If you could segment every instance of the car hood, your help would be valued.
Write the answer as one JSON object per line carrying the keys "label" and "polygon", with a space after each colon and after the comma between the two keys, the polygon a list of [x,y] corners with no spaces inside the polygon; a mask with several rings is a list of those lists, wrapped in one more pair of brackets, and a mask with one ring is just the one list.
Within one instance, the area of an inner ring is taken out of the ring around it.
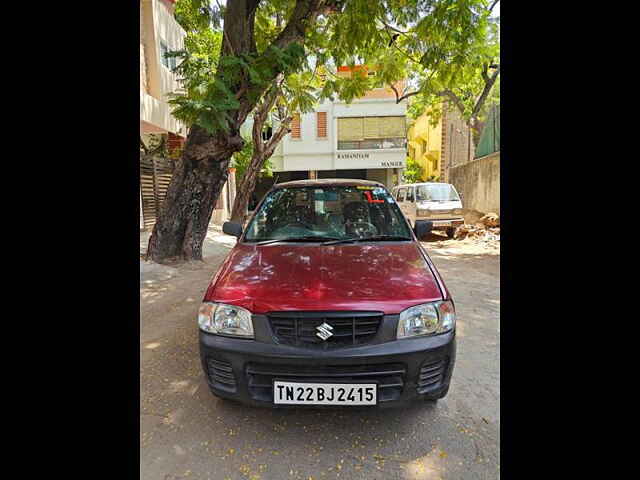
{"label": "car hood", "polygon": [[413,305],[441,299],[442,294],[437,281],[415,242],[379,242],[377,243],[321,246],[304,244],[275,244],[262,246],[240,243],[235,246],[212,281],[205,295],[205,301],[221,302],[241,306],[255,313],[266,313],[271,311],[332,310],[350,310],[379,311],[389,314],[398,313]]}

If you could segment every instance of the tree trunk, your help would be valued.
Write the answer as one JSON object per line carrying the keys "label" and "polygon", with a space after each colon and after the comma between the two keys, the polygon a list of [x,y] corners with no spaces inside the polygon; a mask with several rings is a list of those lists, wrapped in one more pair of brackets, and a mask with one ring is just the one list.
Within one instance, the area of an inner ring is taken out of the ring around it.
{"label": "tree trunk", "polygon": [[246,173],[239,190],[237,192],[232,211],[230,221],[241,224],[243,224],[251,196],[255,188],[257,182],[258,172],[252,172],[254,171]]}
{"label": "tree trunk", "polygon": [[244,221],[245,214],[252,194],[255,188],[260,171],[266,160],[263,155],[256,152],[253,153],[250,165],[247,169],[236,191],[236,196],[234,202],[230,221],[242,224]]}
{"label": "tree trunk", "polygon": [[275,97],[272,99],[267,98],[260,108],[258,109],[254,118],[253,133],[254,149],[251,161],[239,185],[233,207],[231,217],[231,221],[238,223],[243,223],[246,210],[251,196],[255,188],[260,172],[264,166],[265,162],[273,155],[275,149],[286,133],[288,133],[290,123],[293,117],[289,116],[283,119],[277,130],[267,142],[263,143],[261,139],[262,128],[268,111],[275,101]]}
{"label": "tree trunk", "polygon": [[195,125],[191,130],[181,158],[178,162],[164,202],[150,238],[146,258],[159,263],[175,260],[202,260],[202,245],[206,236],[214,206],[228,176],[228,164],[232,154],[242,148],[242,139],[238,136],[227,138],[224,134],[215,137]]}
{"label": "tree trunk", "polygon": [[[202,260],[202,246],[214,207],[228,175],[228,165],[233,153],[241,150],[244,142],[239,133],[239,129],[262,95],[267,89],[266,83],[254,84],[248,74],[244,74],[234,83],[227,85],[239,102],[237,110],[228,110],[228,132],[220,131],[212,135],[197,125],[191,127],[184,150],[178,163],[148,245],[147,258],[159,263],[177,259],[188,260]],[[243,54],[256,52],[254,33],[255,14],[260,0],[232,0],[227,3],[224,16],[223,39],[220,56],[239,56]],[[297,0],[287,24],[274,40],[271,45],[281,49],[295,42],[302,42],[308,27],[314,23],[323,6],[323,0]],[[256,65],[267,65],[269,78],[274,81],[283,69],[276,61],[277,53],[267,48],[256,61]],[[221,79],[229,72],[217,71],[216,76]]]}

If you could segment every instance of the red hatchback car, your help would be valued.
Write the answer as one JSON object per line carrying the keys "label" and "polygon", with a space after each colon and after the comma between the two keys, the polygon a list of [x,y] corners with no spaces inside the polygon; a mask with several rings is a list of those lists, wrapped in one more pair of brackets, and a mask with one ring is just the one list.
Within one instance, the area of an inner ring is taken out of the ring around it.
{"label": "red hatchback car", "polygon": [[455,310],[452,298],[429,256],[418,240],[430,230],[430,222],[418,221],[413,230],[384,185],[364,180],[328,179],[289,182],[275,185],[263,198],[244,230],[242,225],[226,222],[222,231],[239,239],[209,285],[198,314],[201,361],[210,389],[217,396],[255,405],[277,406],[296,405],[399,405],[411,400],[434,401],[447,395],[455,360]]}

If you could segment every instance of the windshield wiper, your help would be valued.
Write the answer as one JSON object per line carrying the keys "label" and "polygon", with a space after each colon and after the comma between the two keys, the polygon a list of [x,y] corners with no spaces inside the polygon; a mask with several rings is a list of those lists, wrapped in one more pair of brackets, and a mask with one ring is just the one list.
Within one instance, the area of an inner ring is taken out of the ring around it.
{"label": "windshield wiper", "polygon": [[339,237],[317,236],[310,235],[308,236],[290,237],[286,238],[274,239],[258,242],[257,241],[256,245],[265,245],[273,243],[282,242],[302,242],[315,241],[325,243],[323,242],[330,241],[339,240]]}
{"label": "windshield wiper", "polygon": [[351,243],[371,241],[404,241],[413,240],[409,237],[392,235],[375,235],[377,236],[363,237],[359,237],[343,239],[333,241],[325,242],[324,245],[332,245],[344,243]]}

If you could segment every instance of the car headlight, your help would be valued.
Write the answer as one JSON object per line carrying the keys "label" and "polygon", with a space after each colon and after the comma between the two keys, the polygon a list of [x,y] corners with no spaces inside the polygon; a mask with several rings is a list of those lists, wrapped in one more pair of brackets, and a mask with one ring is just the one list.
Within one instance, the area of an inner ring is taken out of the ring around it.
{"label": "car headlight", "polygon": [[427,217],[431,215],[431,211],[428,209],[417,209],[417,216],[426,217]]}
{"label": "car headlight", "polygon": [[204,302],[200,307],[198,314],[198,324],[200,329],[208,333],[230,336],[248,338],[253,338],[254,336],[251,314],[248,310],[237,306],[208,302]]}
{"label": "car headlight", "polygon": [[419,336],[442,334],[451,331],[455,328],[455,310],[452,302],[448,300],[423,304],[411,307],[401,312],[399,318],[397,330],[397,339]]}
{"label": "car headlight", "polygon": [[455,208],[457,209],[453,209],[453,213],[457,215],[461,215],[463,213],[463,209],[459,208]]}

